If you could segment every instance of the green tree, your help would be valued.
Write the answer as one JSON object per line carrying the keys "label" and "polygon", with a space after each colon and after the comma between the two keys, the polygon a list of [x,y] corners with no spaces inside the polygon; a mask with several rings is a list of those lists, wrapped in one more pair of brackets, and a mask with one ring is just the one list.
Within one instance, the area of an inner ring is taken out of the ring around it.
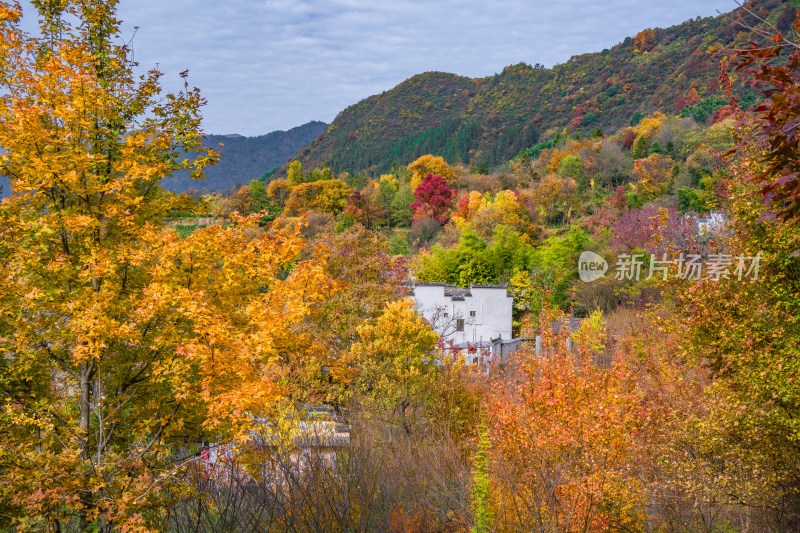
{"label": "green tree", "polygon": [[641,159],[647,157],[649,154],[649,141],[645,135],[639,135],[636,139],[633,145],[632,152],[634,159]]}
{"label": "green tree", "polygon": [[582,189],[586,188],[587,182],[584,171],[582,157],[575,155],[570,155],[563,159],[559,167],[558,174],[563,178],[573,179],[578,185]]}
{"label": "green tree", "polygon": [[327,181],[335,179],[335,178],[327,162],[325,162],[320,170],[316,168],[309,171],[304,180],[306,182],[323,181]]}
{"label": "green tree", "polygon": [[398,187],[397,180],[391,175],[386,175],[381,177],[378,183],[378,188],[376,201],[383,217],[390,226],[392,223],[392,208],[395,197],[398,191]]}
{"label": "green tree", "polygon": [[252,203],[251,212],[263,213],[261,220],[261,225],[273,220],[279,216],[282,210],[281,206],[273,204],[270,198],[268,187],[262,180],[251,180],[248,186],[250,197]]}
{"label": "green tree", "polygon": [[270,206],[270,202],[266,185],[261,180],[251,180],[248,185],[249,192],[254,210],[259,211],[266,209]]}
{"label": "green tree", "polygon": [[469,226],[464,227],[458,245],[447,249],[435,245],[430,252],[421,254],[416,276],[422,281],[445,282],[466,286],[472,284],[507,282],[515,269],[525,270],[530,268],[535,248],[529,244],[515,231],[503,225],[496,227],[493,237],[488,244]]}
{"label": "green tree", "polygon": [[493,530],[493,514],[490,507],[490,493],[489,452],[491,448],[491,440],[486,427],[482,425],[478,428],[479,436],[479,447],[473,459],[473,485],[472,500],[475,525],[472,529],[472,533],[487,533]]}
{"label": "green tree", "polygon": [[393,226],[402,227],[410,227],[414,212],[410,205],[415,201],[413,191],[408,183],[400,186],[392,201],[390,222]]}
{"label": "green tree", "polygon": [[399,233],[393,233],[389,241],[389,250],[391,254],[395,255],[399,255],[408,256],[411,252],[409,247],[408,242],[404,235]]}
{"label": "green tree", "polygon": [[289,165],[287,173],[287,180],[290,185],[294,186],[299,185],[304,182],[304,178],[303,173],[302,164],[300,161],[294,160]]}
{"label": "green tree", "polygon": [[651,148],[650,153],[660,154],[664,154],[663,150],[658,142],[659,141],[654,141]]}

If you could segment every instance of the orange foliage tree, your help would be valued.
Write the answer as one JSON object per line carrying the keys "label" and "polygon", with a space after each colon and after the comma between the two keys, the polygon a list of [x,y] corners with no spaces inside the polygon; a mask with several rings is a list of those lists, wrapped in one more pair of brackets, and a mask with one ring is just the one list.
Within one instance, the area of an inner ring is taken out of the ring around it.
{"label": "orange foliage tree", "polygon": [[634,40],[634,46],[635,52],[639,52],[639,53],[651,51],[655,46],[656,42],[655,30],[649,28],[644,30],[643,30],[637,34]]}
{"label": "orange foliage tree", "polygon": [[279,207],[283,207],[291,192],[293,186],[285,179],[279,178],[270,182],[267,190],[267,194],[271,202]]}
{"label": "orange foliage tree", "polygon": [[388,303],[405,297],[409,291],[403,284],[408,275],[402,259],[390,257],[388,240],[380,234],[357,224],[342,233],[323,232],[310,244],[315,245],[311,258],[320,261],[325,260],[325,272],[337,285],[338,290],[334,294],[317,304],[303,322],[292,327],[292,334],[284,338],[279,351],[287,367],[292,369],[291,379],[296,383],[295,394],[305,402],[323,402],[335,405],[345,404],[353,381],[359,370],[359,363],[350,347],[358,337],[358,328],[375,321]]}
{"label": "orange foliage tree", "polygon": [[633,185],[634,191],[645,199],[649,199],[661,194],[668,192],[672,176],[673,160],[670,156],[654,153],[645,158],[634,161],[633,177],[636,181]]}
{"label": "orange foliage tree", "polygon": [[621,360],[606,368],[599,367],[592,356],[603,344],[604,334],[601,320],[597,316],[583,324],[579,353],[574,354],[566,349],[566,335],[553,335],[549,323],[557,317],[547,310],[542,315],[544,357],[525,350],[513,364],[514,374],[498,381],[487,399],[486,411],[493,414],[489,420],[489,431],[493,444],[490,452],[491,494],[498,531],[536,530],[541,531],[564,531],[637,530],[642,523],[641,504],[642,487],[631,462],[637,447],[635,435],[641,426],[642,408],[635,377]]}
{"label": "orange foliage tree", "polygon": [[230,439],[249,427],[251,415],[267,412],[284,393],[274,341],[288,325],[303,320],[312,304],[324,297],[329,288],[321,261],[296,263],[304,243],[298,233],[260,234],[254,219],[235,218],[233,226],[198,230],[185,240],[163,226],[166,216],[189,208],[189,200],[161,190],[160,179],[182,169],[196,176],[217,156],[201,144],[199,107],[204,103],[196,89],[162,97],[155,69],[137,81],[131,70],[130,51],[119,40],[114,2],[86,0],[39,4],[42,38],[30,37],[20,32],[20,8],[0,2],[0,146],[0,172],[10,178],[12,195],[0,204],[0,403],[0,460],[3,519],[17,530],[60,530],[70,522],[82,531],[143,531],[158,527],[159,508],[184,466],[195,458],[190,447],[206,438]]}

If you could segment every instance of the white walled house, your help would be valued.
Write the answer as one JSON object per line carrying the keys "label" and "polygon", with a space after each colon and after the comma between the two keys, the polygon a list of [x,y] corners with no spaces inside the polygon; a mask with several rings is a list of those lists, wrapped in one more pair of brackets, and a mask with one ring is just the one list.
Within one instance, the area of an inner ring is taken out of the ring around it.
{"label": "white walled house", "polygon": [[727,230],[728,220],[726,213],[713,211],[703,216],[697,217],[696,221],[698,237],[702,239],[708,239],[708,238],[722,235]]}
{"label": "white walled house", "polygon": [[469,345],[486,345],[498,340],[510,340],[512,336],[513,297],[509,294],[505,285],[475,285],[465,289],[442,283],[425,283],[417,282],[412,285],[413,295],[418,310],[442,337],[444,341],[462,347]]}

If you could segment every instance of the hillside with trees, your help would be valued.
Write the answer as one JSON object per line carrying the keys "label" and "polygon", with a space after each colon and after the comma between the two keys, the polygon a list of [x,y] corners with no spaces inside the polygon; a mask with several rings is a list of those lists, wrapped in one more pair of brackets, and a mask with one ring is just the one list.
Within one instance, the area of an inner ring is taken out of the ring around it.
{"label": "hillside with trees", "polygon": [[[573,57],[567,62],[550,68],[522,63],[506,67],[501,73],[475,80],[438,72],[420,74],[379,95],[372,96],[342,111],[323,135],[296,156],[307,168],[328,164],[334,172],[380,174],[427,153],[444,157],[450,163],[485,165],[492,169],[542,140],[551,139],[556,132],[585,135],[599,128],[610,133],[654,112],[687,115],[702,123],[710,121],[715,111],[726,103],[720,92],[718,77],[719,63],[727,54],[746,45],[750,35],[737,23],[738,13],[695,19],[664,29],[646,29],[607,50]],[[798,3],[794,1],[766,0],[756,2],[757,11],[783,31],[791,26]],[[743,106],[753,105],[756,95],[736,81],[735,88]]]}

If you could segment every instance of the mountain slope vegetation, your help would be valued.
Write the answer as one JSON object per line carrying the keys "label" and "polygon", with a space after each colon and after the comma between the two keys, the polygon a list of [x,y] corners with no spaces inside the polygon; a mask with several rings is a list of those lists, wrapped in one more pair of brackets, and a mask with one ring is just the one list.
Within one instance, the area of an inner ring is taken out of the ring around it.
{"label": "mountain slope vegetation", "polygon": [[190,188],[214,191],[226,190],[236,185],[240,185],[261,177],[264,173],[281,166],[291,157],[326,129],[328,124],[318,121],[313,121],[286,131],[274,131],[265,135],[250,137],[234,135],[208,135],[203,144],[221,153],[221,157],[216,166],[205,169],[206,181],[192,181],[186,173],[178,174],[164,181],[164,186],[174,192],[183,192]]}
{"label": "mountain slope vegetation", "polygon": [[[390,90],[368,98],[343,110],[324,133],[296,156],[305,168],[321,167],[326,162],[334,172],[379,174],[427,153],[441,156],[451,163],[483,163],[492,168],[504,163],[525,149],[564,130],[585,135],[600,128],[608,133],[635,122],[642,116],[658,111],[670,114],[681,113],[700,122],[710,121],[715,110],[725,104],[718,81],[719,63],[734,49],[746,46],[750,34],[737,22],[738,13],[695,19],[664,29],[647,29],[608,50],[573,57],[567,62],[548,69],[522,63],[506,67],[501,73],[486,78],[472,79],[439,72],[430,72],[414,76]],[[763,0],[755,5],[756,12],[780,26],[793,22],[797,1]],[[753,103],[755,94],[736,85],[744,107]]]}

